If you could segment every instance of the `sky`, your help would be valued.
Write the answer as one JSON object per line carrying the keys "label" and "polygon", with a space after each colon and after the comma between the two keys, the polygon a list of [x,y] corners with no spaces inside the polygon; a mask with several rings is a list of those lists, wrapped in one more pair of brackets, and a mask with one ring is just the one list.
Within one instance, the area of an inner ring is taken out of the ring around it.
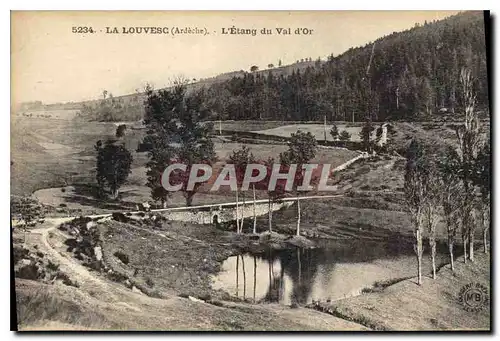
{"label": "sky", "polygon": [[[221,73],[239,70],[249,70],[253,64],[264,70],[270,63],[277,65],[280,59],[285,66],[303,58],[324,59],[330,54],[338,55],[350,48],[366,44],[384,35],[411,28],[417,23],[442,19],[458,11],[326,11],[292,12],[277,11],[221,12],[166,12],[150,11],[137,12],[43,11],[19,12],[13,11],[11,15],[11,97],[13,103],[38,100],[47,103],[88,100],[100,97],[104,89],[116,96],[129,94],[149,83],[157,89],[171,84],[172,80],[180,76],[190,79],[211,77]],[[129,31],[134,27],[158,27],[169,31],[165,34],[123,34],[123,30]],[[175,34],[174,28],[196,28],[209,34]],[[231,26],[237,29],[257,29],[257,35],[237,34],[222,34],[230,31]],[[72,27],[91,27],[95,33],[72,33]],[[277,34],[277,28],[290,28],[292,35]],[[294,34],[297,28],[308,28],[309,34]],[[108,26],[112,31],[115,26],[120,34],[106,33]],[[272,34],[260,34],[262,28],[270,29]]]}

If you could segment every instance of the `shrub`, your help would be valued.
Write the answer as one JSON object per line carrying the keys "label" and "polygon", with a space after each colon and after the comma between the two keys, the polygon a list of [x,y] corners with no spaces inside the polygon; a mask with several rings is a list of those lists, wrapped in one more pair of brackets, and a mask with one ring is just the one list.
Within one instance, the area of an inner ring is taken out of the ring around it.
{"label": "shrub", "polygon": [[31,263],[32,264],[25,265],[19,268],[16,272],[16,277],[25,279],[34,280],[45,277],[45,272],[41,269],[35,264]]}
{"label": "shrub", "polygon": [[51,271],[55,271],[54,272],[59,270],[59,265],[54,263],[49,260],[47,265],[47,269]]}
{"label": "shrub", "polygon": [[331,129],[330,131],[330,135],[331,135],[334,141],[336,141],[339,137],[339,132],[337,126],[334,124]]}
{"label": "shrub", "polygon": [[76,281],[72,281],[68,275],[66,273],[62,272],[59,271],[56,276],[56,279],[58,279],[62,280],[62,283],[68,286],[79,287],[79,285]]}
{"label": "shrub", "polygon": [[116,282],[120,283],[125,281],[128,279],[127,276],[124,275],[118,272],[114,271],[107,274],[108,278],[113,281]]}
{"label": "shrub", "polygon": [[341,133],[340,131],[339,140],[342,141],[350,141],[351,137],[351,134],[348,132],[344,130]]}
{"label": "shrub", "polygon": [[121,251],[116,251],[114,254],[114,256],[118,258],[121,262],[127,265],[128,263],[129,265],[129,259],[128,255]]}
{"label": "shrub", "polygon": [[129,218],[124,214],[120,212],[113,212],[112,215],[112,219],[120,222],[125,223],[129,221]]}
{"label": "shrub", "polygon": [[22,259],[27,258],[29,254],[29,250],[22,247],[19,247],[15,246],[13,252],[14,250],[14,264],[16,264]]}

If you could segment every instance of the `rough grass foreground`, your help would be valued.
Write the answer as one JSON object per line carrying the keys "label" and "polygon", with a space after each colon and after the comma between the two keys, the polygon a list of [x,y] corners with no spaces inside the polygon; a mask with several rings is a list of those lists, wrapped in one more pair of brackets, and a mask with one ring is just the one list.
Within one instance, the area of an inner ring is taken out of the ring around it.
{"label": "rough grass foreground", "polygon": [[438,277],[435,281],[428,277],[424,278],[422,286],[417,286],[415,278],[406,279],[378,290],[355,297],[341,300],[328,304],[317,303],[313,308],[366,326],[372,329],[385,330],[417,330],[421,331],[430,330],[490,330],[490,302],[486,302],[481,310],[473,312],[466,310],[460,300],[460,294],[461,288],[471,283],[479,283],[489,288],[490,278],[490,255],[478,253],[475,257],[474,263],[463,264],[463,257],[457,260],[455,273],[451,272],[449,265],[444,266],[438,273]]}

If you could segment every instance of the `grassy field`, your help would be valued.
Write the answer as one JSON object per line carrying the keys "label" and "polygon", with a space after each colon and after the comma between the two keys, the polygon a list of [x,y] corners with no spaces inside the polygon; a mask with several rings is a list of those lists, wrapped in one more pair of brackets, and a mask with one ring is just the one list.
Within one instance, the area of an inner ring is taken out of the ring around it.
{"label": "grassy field", "polygon": [[91,122],[82,122],[62,119],[44,118],[13,118],[11,125],[11,193],[25,195],[43,187],[61,186],[68,183],[89,181],[95,177],[92,171],[95,166],[95,161],[88,158],[96,141],[114,135],[114,125]]}
{"label": "grassy field", "polygon": [[212,121],[214,131],[218,131],[220,126],[221,130],[235,131],[255,131],[274,128],[282,126],[284,123],[281,121],[257,121],[221,121],[219,126],[219,121]]}
{"label": "grassy field", "polygon": [[[324,140],[324,124],[291,124],[289,125],[285,125],[273,128],[264,129],[256,131],[257,133],[287,137],[299,130],[312,133],[314,137],[318,140]],[[338,124],[337,126],[339,133],[344,130],[351,134],[351,141],[361,141],[359,134],[361,132],[362,122],[357,124]],[[332,127],[329,123],[326,127],[326,137],[328,141],[333,141],[330,131]],[[375,130],[372,135],[375,139]]]}
{"label": "grassy field", "polygon": [[[17,153],[12,153],[14,160],[12,179],[14,194],[25,194],[32,190],[36,190],[35,195],[42,203],[57,207],[63,205],[67,208],[81,210],[86,213],[93,213],[123,209],[135,209],[135,204],[150,200],[150,190],[146,185],[146,168],[147,156],[145,152],[137,153],[135,149],[141,137],[142,131],[128,130],[125,139],[125,143],[134,157],[131,174],[120,190],[120,202],[98,201],[94,196],[94,191],[91,185],[95,183],[95,153],[92,146],[97,140],[112,137],[115,131],[115,123],[84,122],[80,127],[75,127],[75,123],[63,122],[51,128],[47,126],[47,122],[39,122],[41,128],[35,136],[31,136],[29,145],[37,148],[24,154],[16,144],[13,148]],[[328,163],[335,167],[356,156],[357,152],[341,149],[328,149],[320,148],[313,162],[321,164]],[[233,194],[227,188],[215,193],[209,192],[210,186],[203,186],[194,199],[194,204],[205,204],[225,202],[233,200]],[[248,147],[257,159],[266,160],[270,157],[279,160],[279,154],[288,148],[284,145],[262,144],[249,144]],[[213,181],[217,175],[217,171],[226,162],[233,151],[242,147],[242,143],[216,141],[215,148],[219,160],[215,167]],[[185,206],[185,199],[181,193],[174,193],[170,199],[169,206]],[[75,140],[58,136],[68,130],[75,135]],[[258,191],[257,198],[267,198],[267,193]],[[86,129],[91,129],[92,133],[86,134]],[[30,181],[21,181],[26,176]],[[49,139],[51,133],[54,137]],[[21,135],[16,135],[16,140]]]}
{"label": "grassy field", "polygon": [[[59,187],[76,183],[87,183],[95,181],[95,152],[93,147],[97,141],[115,137],[116,123],[90,122],[81,120],[48,118],[34,117],[28,118],[13,114],[11,124],[11,194],[26,195],[42,188]],[[132,152],[134,158],[133,167],[143,166],[145,160],[145,154],[135,152],[138,144],[142,137],[143,132],[129,129],[124,139],[125,146]]]}

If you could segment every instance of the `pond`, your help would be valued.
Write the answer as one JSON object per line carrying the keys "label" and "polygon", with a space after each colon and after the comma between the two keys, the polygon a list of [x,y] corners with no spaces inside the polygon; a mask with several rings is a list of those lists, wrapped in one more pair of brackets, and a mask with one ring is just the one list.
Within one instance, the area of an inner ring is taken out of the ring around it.
{"label": "pond", "polygon": [[[342,240],[326,243],[320,247],[312,249],[293,248],[282,250],[269,249],[264,252],[256,254],[245,254],[231,257],[224,261],[220,273],[214,277],[213,285],[214,289],[222,289],[234,296],[260,303],[277,303],[288,305],[294,303],[307,304],[315,300],[335,300],[357,295],[365,288],[369,288],[376,282],[411,277],[415,277],[417,260],[410,243],[402,243],[356,240]],[[449,261],[443,244],[438,250],[437,261],[438,268]],[[428,275],[431,271],[430,256],[424,254],[423,267],[423,274]]]}

